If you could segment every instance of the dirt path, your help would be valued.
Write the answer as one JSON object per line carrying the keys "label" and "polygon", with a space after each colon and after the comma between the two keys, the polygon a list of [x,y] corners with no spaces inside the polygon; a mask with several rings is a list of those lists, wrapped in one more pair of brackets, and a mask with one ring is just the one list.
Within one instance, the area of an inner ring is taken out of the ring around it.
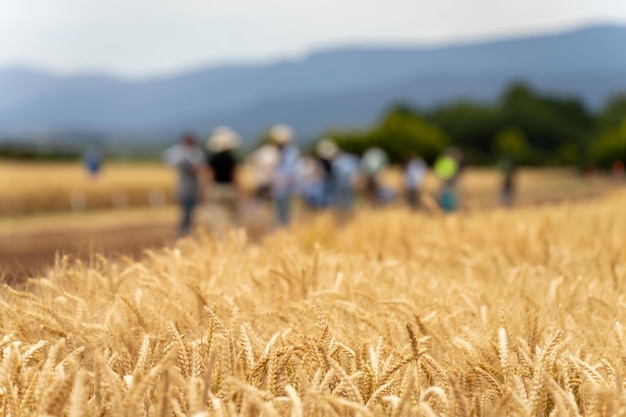
{"label": "dirt path", "polygon": [[[96,252],[109,256],[126,256],[138,259],[145,249],[155,249],[173,245],[176,240],[176,224],[178,214],[176,208],[170,207],[159,210],[141,209],[122,211],[108,211],[78,214],[48,215],[0,222],[0,281],[11,283],[22,281],[27,278],[45,273],[46,269],[53,266],[57,255],[64,255],[88,261],[91,255]],[[260,212],[250,212],[242,220],[251,240],[258,239],[266,233],[271,214],[267,209]],[[220,221],[220,212],[203,212],[216,221]],[[196,213],[196,223],[201,223],[203,213]]]}
{"label": "dirt path", "polygon": [[20,234],[0,235],[0,275],[4,276],[5,281],[12,282],[43,273],[46,268],[54,265],[56,254],[65,254],[87,260],[91,252],[99,252],[111,256],[122,255],[134,257],[138,257],[144,249],[161,247],[172,244],[175,239],[174,224],[155,224],[127,225],[89,230],[72,229]]}

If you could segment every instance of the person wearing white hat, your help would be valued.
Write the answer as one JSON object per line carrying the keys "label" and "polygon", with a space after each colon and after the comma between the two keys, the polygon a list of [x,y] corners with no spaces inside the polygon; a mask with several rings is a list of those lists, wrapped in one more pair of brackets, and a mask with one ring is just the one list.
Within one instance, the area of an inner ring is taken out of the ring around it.
{"label": "person wearing white hat", "polygon": [[[208,161],[208,165],[210,169],[210,183],[206,190],[210,201],[226,215],[226,222],[237,225],[239,221],[239,205],[238,162],[234,152],[239,147],[240,141],[239,135],[229,127],[221,126],[213,130],[213,131],[207,142],[207,149],[209,152]],[[221,223],[218,219],[213,219],[214,222]]]}
{"label": "person wearing white hat", "polygon": [[271,128],[269,132],[269,137],[279,151],[279,157],[278,162],[275,168],[272,180],[272,196],[275,204],[277,217],[277,223],[282,226],[288,225],[291,220],[291,200],[295,190],[300,154],[298,147],[293,143],[294,137],[292,129],[288,125],[279,124]]}

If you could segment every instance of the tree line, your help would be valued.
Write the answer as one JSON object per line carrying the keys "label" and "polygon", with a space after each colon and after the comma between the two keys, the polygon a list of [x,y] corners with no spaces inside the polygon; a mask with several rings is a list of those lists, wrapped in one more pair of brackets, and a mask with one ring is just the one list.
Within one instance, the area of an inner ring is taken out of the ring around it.
{"label": "tree line", "polygon": [[468,101],[460,101],[425,110],[403,103],[392,106],[372,128],[360,130],[334,130],[326,132],[346,151],[361,155],[368,147],[377,146],[387,151],[392,161],[400,163],[413,151],[431,162],[448,146],[455,146],[463,150],[469,162],[475,164],[491,164],[504,155],[514,158],[518,163],[528,165],[566,165],[607,167],[617,160],[626,161],[626,94],[614,96],[600,110],[592,111],[576,98],[560,96],[537,92],[523,83],[517,83],[510,86],[495,103],[490,104]]}

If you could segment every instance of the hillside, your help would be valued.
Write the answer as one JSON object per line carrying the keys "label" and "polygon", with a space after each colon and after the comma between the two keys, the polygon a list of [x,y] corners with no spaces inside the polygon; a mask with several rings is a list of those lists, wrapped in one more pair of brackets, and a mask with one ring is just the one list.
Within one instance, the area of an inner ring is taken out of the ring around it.
{"label": "hillside", "polygon": [[426,106],[463,97],[484,100],[493,99],[511,80],[524,79],[545,90],[580,96],[589,106],[598,106],[610,95],[626,87],[626,27],[610,26],[596,26],[563,33],[435,47],[393,48],[346,48],[313,53],[304,59],[261,65],[224,66],[163,78],[140,81],[131,81],[99,75],[59,76],[24,68],[8,68],[0,71],[0,135],[26,135],[33,132],[60,132],[79,129],[110,135],[138,136],[143,135],[168,136],[190,127],[203,132],[218,124],[230,123],[250,138],[275,121],[290,122],[304,136],[315,135],[328,126],[363,125],[369,123],[392,101],[407,100]]}

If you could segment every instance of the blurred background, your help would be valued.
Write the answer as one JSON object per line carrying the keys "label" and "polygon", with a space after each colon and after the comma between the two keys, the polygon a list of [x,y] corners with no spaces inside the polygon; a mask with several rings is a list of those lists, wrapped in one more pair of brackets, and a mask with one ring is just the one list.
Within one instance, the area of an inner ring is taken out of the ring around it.
{"label": "blurred background", "polygon": [[[243,162],[241,180],[244,195],[251,196],[255,177],[245,159],[268,139],[268,130],[277,123],[289,124],[302,155],[314,155],[320,139],[330,136],[342,151],[360,157],[373,146],[384,150],[390,162],[380,180],[400,196],[407,154],[420,155],[429,166],[450,146],[462,151],[467,168],[461,187],[461,209],[469,211],[499,206],[503,156],[516,163],[516,205],[560,202],[595,197],[622,185],[626,155],[626,3],[619,0],[528,0],[519,4],[492,0],[427,2],[410,0],[247,0],[224,2],[185,0],[0,0],[0,274],[9,279],[34,273],[69,252],[89,261],[97,250],[129,257],[176,239],[176,172],[162,162],[162,152],[191,131],[202,145],[217,126],[229,125],[241,139],[236,156]],[[270,213],[262,219],[242,219],[254,239],[270,229]],[[437,176],[429,171],[424,181],[424,193],[437,194]]]}

